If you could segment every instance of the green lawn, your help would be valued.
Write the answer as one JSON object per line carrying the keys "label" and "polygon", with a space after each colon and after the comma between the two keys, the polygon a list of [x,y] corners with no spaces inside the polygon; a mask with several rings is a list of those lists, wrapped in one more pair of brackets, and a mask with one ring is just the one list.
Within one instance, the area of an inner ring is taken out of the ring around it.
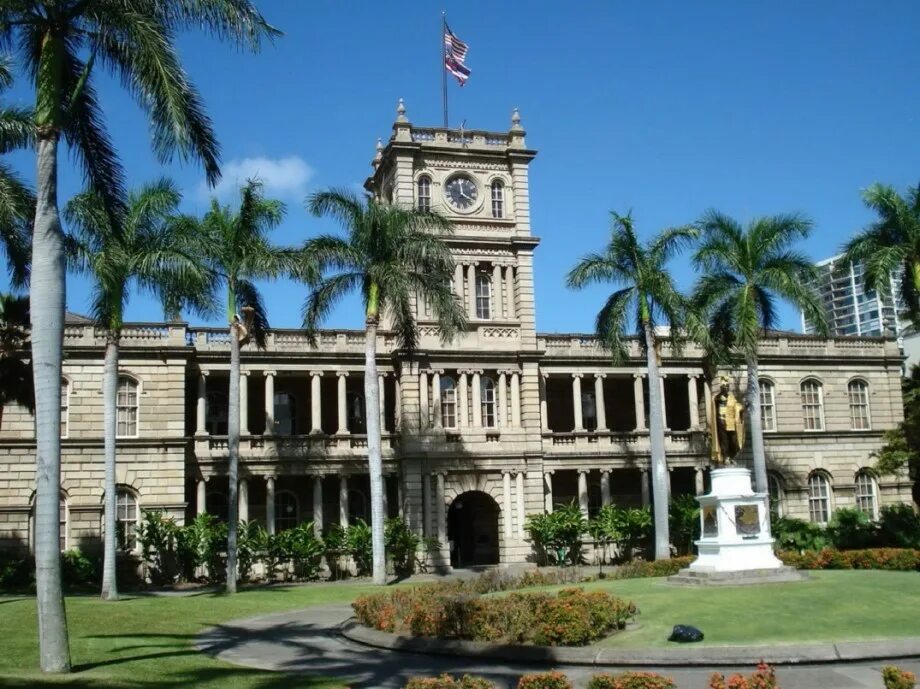
{"label": "green lawn", "polygon": [[[191,649],[191,642],[204,627],[241,618],[335,602],[346,602],[373,588],[365,585],[334,584],[246,591],[231,597],[209,594],[180,597],[142,597],[108,604],[93,597],[69,597],[67,607],[75,674],[62,678],[48,678],[37,673],[35,599],[0,598],[0,686],[15,688],[58,685],[95,689],[177,689],[191,686],[251,689],[342,689],[347,679],[316,679],[249,670],[215,660]],[[602,589],[636,602],[641,609],[640,628],[610,637],[601,644],[620,647],[663,646],[673,624],[693,624],[704,630],[707,644],[789,643],[824,640],[847,640],[920,635],[920,574],[873,571],[830,571],[812,573],[812,581],[743,588],[692,589],[669,586],[659,579],[593,582],[585,588]]]}

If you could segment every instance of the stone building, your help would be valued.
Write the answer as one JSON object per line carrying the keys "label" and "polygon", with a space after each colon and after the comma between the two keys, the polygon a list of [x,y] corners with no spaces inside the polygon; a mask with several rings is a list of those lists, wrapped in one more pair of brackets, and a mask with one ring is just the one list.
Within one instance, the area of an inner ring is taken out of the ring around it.
{"label": "stone building", "polygon": [[[469,328],[444,347],[427,303],[414,304],[422,332],[419,350],[408,356],[384,328],[377,337],[388,514],[403,516],[414,530],[438,539],[443,546],[434,561],[455,566],[526,561],[533,556],[524,528],[526,516],[574,501],[589,515],[606,503],[639,506],[649,504],[648,381],[638,341],[631,342],[629,361],[616,367],[590,334],[538,334],[535,328],[533,254],[540,241],[531,233],[528,169],[537,152],[528,148],[517,112],[507,133],[412,126],[401,103],[389,142],[378,145],[367,190],[393,203],[438,208],[452,218],[456,232],[447,238],[457,260],[453,289],[468,309]],[[243,350],[240,518],[261,521],[273,532],[310,520],[317,529],[370,517],[363,390],[363,331],[326,330],[312,347],[301,330],[270,331],[264,350],[248,344]],[[899,350],[894,340],[776,334],[761,344],[763,418],[774,510],[824,523],[836,508],[855,505],[875,516],[880,505],[910,500],[907,477],[874,479],[867,471],[884,432],[902,418]],[[118,517],[129,533],[144,509],[160,509],[181,521],[203,511],[226,515],[228,331],[176,323],[135,323],[123,330],[118,409]],[[102,401],[103,336],[90,323],[71,318],[66,325],[63,406],[62,548],[93,545],[99,538],[103,498]],[[676,354],[665,345],[661,353],[666,415],[666,446],[672,496],[705,491],[710,460],[705,408],[713,393],[698,350],[691,346]],[[7,406],[0,421],[0,546],[26,547],[29,542],[35,466],[32,417],[23,409]],[[735,375],[736,395],[746,383]]]}

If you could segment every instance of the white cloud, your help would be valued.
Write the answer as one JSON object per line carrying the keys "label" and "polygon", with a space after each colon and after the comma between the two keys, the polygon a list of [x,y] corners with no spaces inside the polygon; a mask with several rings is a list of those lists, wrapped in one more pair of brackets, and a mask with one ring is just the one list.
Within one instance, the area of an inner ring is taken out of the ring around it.
{"label": "white cloud", "polygon": [[257,179],[263,183],[264,192],[267,196],[299,201],[303,199],[306,193],[308,184],[314,174],[313,168],[297,155],[279,158],[257,157],[230,160],[222,166],[222,177],[220,182],[211,190],[203,182],[198,189],[203,197],[215,196],[225,198],[237,193],[238,189],[250,179]]}

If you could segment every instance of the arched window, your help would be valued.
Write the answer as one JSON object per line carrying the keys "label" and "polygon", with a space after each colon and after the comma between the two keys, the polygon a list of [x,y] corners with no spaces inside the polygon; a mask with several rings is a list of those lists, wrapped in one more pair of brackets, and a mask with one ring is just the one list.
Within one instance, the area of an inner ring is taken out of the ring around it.
{"label": "arched window", "polygon": [[117,401],[117,437],[136,437],[138,433],[138,384],[136,380],[127,376],[120,376],[118,380]]}
{"label": "arched window", "polygon": [[831,508],[831,490],[830,483],[826,475],[820,472],[813,472],[808,479],[808,488],[809,514],[811,521],[820,524],[826,524],[829,520]]}
{"label": "arched window", "polygon": [[476,317],[479,319],[491,319],[492,286],[492,282],[488,275],[479,273],[476,277]]}
{"label": "arched window", "polygon": [[212,435],[227,435],[228,431],[228,404],[227,393],[220,391],[209,391],[206,396],[206,428],[208,433]]}
{"label": "arched window", "polygon": [[868,430],[870,427],[869,404],[868,386],[864,380],[853,380],[848,383],[848,393],[851,422],[851,429],[856,430]]}
{"label": "arched window", "polygon": [[481,380],[481,391],[480,389],[482,423],[485,428],[495,428],[497,419],[496,391],[495,382],[490,378],[484,376]]}
{"label": "arched window", "polygon": [[764,431],[776,431],[775,403],[775,389],[774,385],[771,381],[764,379],[759,380],[762,429]]}
{"label": "arched window", "polygon": [[295,434],[296,420],[296,401],[293,395],[283,392],[274,394],[274,435],[287,436]]}
{"label": "arched window", "polygon": [[823,430],[823,391],[821,383],[814,379],[809,379],[802,382],[800,388],[804,427],[805,430]]}
{"label": "arched window", "polygon": [[874,520],[878,518],[877,486],[874,478],[867,471],[860,471],[856,476],[856,505],[858,509],[867,515],[870,519]]}
{"label": "arched window", "polygon": [[136,495],[132,492],[125,488],[119,488],[117,492],[116,505],[116,532],[118,548],[124,551],[134,551],[137,546],[136,530],[138,525],[138,503]]}
{"label": "arched window", "polygon": [[296,527],[299,522],[299,507],[297,499],[293,492],[286,490],[281,490],[276,493],[275,500],[275,528],[277,533]]}
{"label": "arched window", "polygon": [[364,434],[367,432],[366,428],[364,396],[356,392],[348,392],[346,397],[347,403],[347,427],[350,432],[356,434]]}
{"label": "arched window", "polygon": [[440,380],[441,406],[441,421],[444,428],[452,429],[457,427],[457,394],[456,383],[452,377],[442,376]]}
{"label": "arched window", "polygon": [[784,512],[784,491],[779,476],[769,471],[767,477],[770,512],[771,519],[777,519],[783,516]]}
{"label": "arched window", "polygon": [[504,184],[499,180],[494,180],[491,184],[491,192],[492,214],[493,218],[504,218]]}
{"label": "arched window", "polygon": [[61,438],[67,438],[69,434],[69,407],[70,385],[69,381],[65,378],[62,378],[61,385],[61,408],[60,427]]}
{"label": "arched window", "polygon": [[431,179],[427,176],[420,176],[417,181],[417,208],[422,211],[431,211]]}

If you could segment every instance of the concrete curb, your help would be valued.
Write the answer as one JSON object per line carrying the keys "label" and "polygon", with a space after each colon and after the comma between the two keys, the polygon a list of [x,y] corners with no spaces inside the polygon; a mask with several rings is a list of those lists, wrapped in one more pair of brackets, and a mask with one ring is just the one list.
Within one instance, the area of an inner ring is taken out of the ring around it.
{"label": "concrete curb", "polygon": [[920,637],[873,641],[764,646],[693,646],[683,645],[673,648],[619,649],[583,647],[550,647],[506,645],[460,640],[443,640],[386,633],[363,626],[350,617],[339,628],[339,633],[348,640],[366,646],[399,652],[478,658],[516,663],[535,662],[554,664],[629,667],[653,666],[658,667],[734,666],[755,664],[762,660],[773,665],[815,664],[920,657]]}

